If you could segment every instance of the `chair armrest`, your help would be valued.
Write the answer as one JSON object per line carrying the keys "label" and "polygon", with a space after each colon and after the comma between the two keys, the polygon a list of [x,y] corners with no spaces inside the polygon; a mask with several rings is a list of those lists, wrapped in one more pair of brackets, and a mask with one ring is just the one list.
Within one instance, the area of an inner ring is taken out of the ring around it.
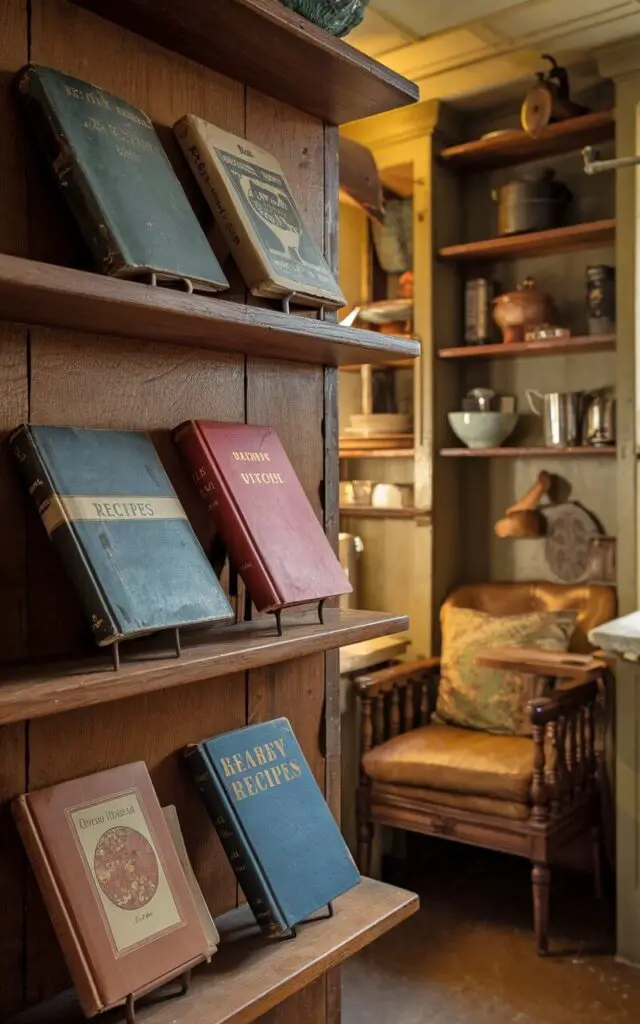
{"label": "chair armrest", "polygon": [[562,717],[566,716],[583,708],[593,707],[598,697],[599,691],[597,679],[586,678],[565,689],[554,691],[554,696],[536,698],[529,702],[528,706],[530,713],[531,721],[534,726],[543,726],[551,722],[556,722]]}
{"label": "chair armrest", "polygon": [[579,682],[598,678],[607,668],[606,661],[594,655],[585,655],[560,652],[545,651],[535,648],[504,647],[488,649],[479,653],[476,657],[476,665],[517,671],[526,674],[572,680]]}
{"label": "chair armrest", "polygon": [[413,662],[401,663],[394,666],[371,673],[357,676],[353,680],[357,690],[361,697],[371,697],[392,692],[397,686],[425,675],[431,675],[438,674],[440,667],[440,658],[432,657]]}

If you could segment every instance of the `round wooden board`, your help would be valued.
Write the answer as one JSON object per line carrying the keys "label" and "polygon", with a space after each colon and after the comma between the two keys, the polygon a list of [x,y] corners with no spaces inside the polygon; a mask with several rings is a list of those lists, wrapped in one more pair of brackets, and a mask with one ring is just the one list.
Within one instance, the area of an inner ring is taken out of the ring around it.
{"label": "round wooden board", "polygon": [[557,578],[566,583],[578,583],[586,578],[589,559],[589,539],[604,532],[595,516],[575,501],[561,504],[541,507],[547,521],[547,533],[545,543],[545,553],[550,569]]}

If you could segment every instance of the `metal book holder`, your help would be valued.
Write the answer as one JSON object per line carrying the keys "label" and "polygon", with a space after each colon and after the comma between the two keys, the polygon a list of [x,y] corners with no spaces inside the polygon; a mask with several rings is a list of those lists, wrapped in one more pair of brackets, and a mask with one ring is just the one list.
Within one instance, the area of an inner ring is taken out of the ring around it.
{"label": "metal book holder", "polygon": [[[282,307],[282,311],[287,314],[291,314],[291,308],[290,308],[292,299],[297,295],[293,292],[281,298]],[[320,307],[312,306],[308,308],[316,310],[316,318],[321,321],[325,321],[325,304],[320,304]]]}
{"label": "metal book holder", "polygon": [[[161,998],[168,999],[178,998],[185,995],[189,990],[191,979],[191,969],[188,969],[174,980],[180,983],[180,987],[177,991],[169,992]],[[133,994],[127,995],[125,1006],[125,1014],[126,1024],[136,1024],[136,998]],[[152,990],[154,995],[166,986],[161,986],[161,988],[156,990]],[[152,993],[147,993],[144,995],[151,995]]]}
{"label": "metal book holder", "polygon": [[[160,632],[165,632],[172,638],[172,646],[174,650],[176,659],[180,657],[182,652],[181,650],[180,627],[174,627]],[[114,671],[119,671],[121,663],[120,660],[120,645],[121,641],[117,640],[110,645],[111,650],[112,662]],[[137,654],[137,660],[154,660],[165,657],[164,652],[160,654],[156,652],[151,654],[143,655]]]}
{"label": "metal book holder", "polygon": [[[282,618],[282,613],[283,609],[278,609],[271,613],[275,616],[277,633],[278,637],[283,635]],[[324,625],[324,607],[327,599],[321,599],[318,604],[318,617],[320,624]]]}
{"label": "metal book holder", "polygon": [[300,925],[311,924],[315,922],[333,918],[334,914],[334,910],[332,901],[329,901],[326,906],[327,912],[321,916],[312,915],[312,916],[301,921],[296,925],[289,927],[286,932],[281,933],[278,937],[279,940],[289,940],[297,938],[297,929]]}

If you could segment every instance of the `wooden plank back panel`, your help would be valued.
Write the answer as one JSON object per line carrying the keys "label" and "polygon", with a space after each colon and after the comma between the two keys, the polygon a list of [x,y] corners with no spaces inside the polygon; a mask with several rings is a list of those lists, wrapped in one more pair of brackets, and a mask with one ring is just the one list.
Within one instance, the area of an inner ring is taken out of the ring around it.
{"label": "wooden plank back panel", "polygon": [[[322,435],[322,422],[324,411],[324,377],[321,367],[298,367],[284,362],[247,359],[246,382],[247,423],[272,425],[278,434],[318,518],[324,520],[320,491],[324,476],[324,445]],[[275,154],[281,163],[299,207],[312,235],[322,250],[324,243],[324,127],[320,122],[288,106],[247,90],[246,137]],[[259,721],[282,715],[288,717],[319,785],[325,790],[324,737],[324,657],[320,655],[248,674],[248,721]],[[263,1017],[265,1024],[319,1024],[326,1019],[326,983],[322,978]]]}
{"label": "wooden plank back panel", "polygon": [[[11,820],[8,802],[24,790],[26,783],[26,725],[16,724],[0,728],[0,922],[0,1021],[19,1008],[22,998],[22,965],[25,921],[24,914],[25,859]],[[22,139],[10,90],[14,70],[28,59],[27,0],[6,0],[0,6],[0,251],[23,256],[27,254],[27,212]],[[26,654],[26,534],[24,522],[24,500],[4,451],[0,451],[0,645],[0,660],[11,660]],[[0,440],[4,439],[7,431],[28,416],[27,331],[21,327],[3,324],[0,328]]]}

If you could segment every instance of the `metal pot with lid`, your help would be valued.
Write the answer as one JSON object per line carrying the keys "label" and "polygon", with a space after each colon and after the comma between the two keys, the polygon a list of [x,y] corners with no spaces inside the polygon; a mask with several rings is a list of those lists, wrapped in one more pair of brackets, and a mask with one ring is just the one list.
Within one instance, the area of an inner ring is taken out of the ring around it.
{"label": "metal pot with lid", "polygon": [[552,228],[561,223],[566,205],[572,198],[570,190],[562,183],[554,180],[554,172],[551,168],[538,171],[529,171],[492,192],[492,196],[498,205],[498,234],[501,236]]}

